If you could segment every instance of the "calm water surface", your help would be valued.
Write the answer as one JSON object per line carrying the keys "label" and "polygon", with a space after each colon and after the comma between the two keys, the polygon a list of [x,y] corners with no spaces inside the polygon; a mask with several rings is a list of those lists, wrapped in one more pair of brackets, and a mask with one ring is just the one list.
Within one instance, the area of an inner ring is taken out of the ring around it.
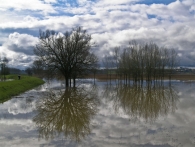
{"label": "calm water surface", "polygon": [[96,82],[96,85],[93,85],[92,80],[87,80],[80,83],[77,88],[70,88],[65,90],[61,82],[54,81],[47,83],[40,87],[27,92],[8,101],[0,105],[0,146],[5,147],[61,147],[65,146],[70,147],[84,147],[88,146],[99,147],[173,147],[195,147],[195,83],[191,82],[173,81],[171,85],[166,81],[163,85],[159,84],[149,86],[145,85],[141,87],[137,85],[131,86],[126,86],[122,84],[116,84],[114,80],[111,84],[106,82]]}

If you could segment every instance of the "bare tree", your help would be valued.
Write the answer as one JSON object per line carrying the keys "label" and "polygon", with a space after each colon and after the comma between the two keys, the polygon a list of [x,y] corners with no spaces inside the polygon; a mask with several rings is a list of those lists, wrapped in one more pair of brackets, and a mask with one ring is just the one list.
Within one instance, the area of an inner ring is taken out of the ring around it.
{"label": "bare tree", "polygon": [[169,52],[169,61],[168,65],[169,71],[169,78],[171,81],[171,75],[173,74],[174,70],[174,69],[179,63],[178,56],[177,52],[173,49],[172,48]]}
{"label": "bare tree", "polygon": [[93,74],[94,78],[94,85],[95,83],[95,76],[98,70],[100,65],[98,63],[98,57],[96,56],[94,56],[93,59],[94,60],[90,70]]}
{"label": "bare tree", "polygon": [[113,56],[109,56],[111,55],[107,56],[107,54],[102,60],[103,64],[107,74],[107,79],[109,74],[110,79],[111,81],[111,76],[113,68],[114,68],[113,59],[114,59]]}
{"label": "bare tree", "polygon": [[[45,72],[44,69],[44,65],[42,61],[40,60],[35,60],[33,63],[32,67],[32,71],[36,76],[43,77]],[[49,71],[48,73],[50,73]]]}
{"label": "bare tree", "polygon": [[36,46],[35,50],[34,51],[37,56],[38,56],[38,60],[44,63],[46,69],[50,71],[52,73],[60,73],[64,76],[66,83],[66,87],[70,87],[70,79],[73,78],[75,82],[75,80],[78,76],[83,74],[87,72],[94,63],[94,59],[92,59],[96,56],[91,52],[91,48],[93,44],[91,42],[91,35],[87,34],[87,31],[82,29],[81,27],[77,27],[77,28],[72,29],[72,31],[67,31],[63,34],[57,33],[53,31],[48,30],[44,32],[40,31],[39,42]]}
{"label": "bare tree", "polygon": [[9,61],[5,56],[4,58],[0,58],[0,62],[1,74],[3,76],[2,79],[5,80],[6,79],[5,75],[9,74],[9,67],[8,69],[7,65]]}
{"label": "bare tree", "polygon": [[32,76],[33,71],[32,68],[28,67],[25,69],[25,72],[30,76]]}
{"label": "bare tree", "polygon": [[141,45],[133,41],[134,42],[130,42],[129,47],[124,49],[120,57],[119,66],[120,71],[124,74],[125,79],[127,82],[127,73],[129,76],[132,75],[132,77],[135,82],[140,82],[140,80],[143,84],[143,80],[145,77],[146,81],[151,82],[152,80],[156,81],[158,79],[164,80],[165,75],[169,74],[169,78],[171,79],[171,74],[173,73],[174,69],[178,62],[177,59],[177,54],[175,50],[173,49],[168,49],[164,47],[158,47],[158,45],[152,42]]}
{"label": "bare tree", "polygon": [[120,47],[116,47],[115,46],[114,50],[113,54],[114,52],[113,57],[113,63],[115,70],[116,68],[115,73],[116,77],[118,78],[119,74],[119,68],[120,54]]}

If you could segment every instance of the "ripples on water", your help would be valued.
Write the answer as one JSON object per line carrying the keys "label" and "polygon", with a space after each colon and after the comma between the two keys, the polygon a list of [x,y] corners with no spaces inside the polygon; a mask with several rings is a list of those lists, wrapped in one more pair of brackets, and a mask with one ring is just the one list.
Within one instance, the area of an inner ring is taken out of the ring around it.
{"label": "ripples on water", "polygon": [[186,83],[178,81],[172,82],[171,86],[167,81],[163,84],[150,85],[138,86],[140,85],[129,86],[115,83],[97,82],[95,86],[89,79],[75,88],[64,89],[62,82],[53,81],[14,98],[0,105],[0,146],[6,147],[14,146],[19,147],[23,146],[27,147],[42,146],[106,146],[125,146],[138,146],[142,147],[159,146],[165,147],[176,146],[182,146],[195,147],[195,118],[194,114],[195,110],[195,93],[194,89],[195,83]]}

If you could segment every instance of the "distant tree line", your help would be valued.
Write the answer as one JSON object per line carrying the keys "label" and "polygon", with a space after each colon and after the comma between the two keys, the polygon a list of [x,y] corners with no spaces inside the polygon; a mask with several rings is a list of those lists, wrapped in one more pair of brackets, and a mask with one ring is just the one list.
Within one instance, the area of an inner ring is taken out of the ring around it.
{"label": "distant tree line", "polygon": [[149,81],[163,80],[165,76],[168,76],[171,80],[171,76],[173,73],[174,69],[177,65],[178,63],[177,56],[177,52],[173,49],[169,49],[164,47],[160,47],[156,44],[151,42],[152,43],[147,43],[143,45],[139,44],[135,41],[131,41],[133,42],[130,42],[129,47],[126,48],[121,51],[119,47],[116,47],[113,52],[113,56],[105,56],[103,60],[104,65],[107,70],[108,75],[112,75],[113,74],[109,71],[113,71],[113,69],[115,69],[116,73],[119,77],[123,77],[126,81],[129,79],[133,79],[134,82],[143,82],[144,80]]}
{"label": "distant tree line", "polygon": [[23,70],[16,68],[10,67],[8,66],[9,60],[8,61],[7,57],[0,57],[0,81],[2,81],[6,80],[6,75],[12,74],[16,74],[20,75],[21,74],[25,74],[32,75],[33,73],[34,72],[32,67],[28,67],[24,70]]}

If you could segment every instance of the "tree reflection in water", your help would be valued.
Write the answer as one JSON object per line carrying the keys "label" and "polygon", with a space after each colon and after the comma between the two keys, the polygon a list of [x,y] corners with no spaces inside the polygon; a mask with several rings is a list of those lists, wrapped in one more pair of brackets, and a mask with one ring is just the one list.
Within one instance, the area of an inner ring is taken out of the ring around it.
{"label": "tree reflection in water", "polygon": [[69,88],[62,92],[55,93],[53,92],[49,92],[46,97],[41,100],[41,101],[37,103],[37,109],[38,113],[33,119],[33,120],[38,128],[39,133],[39,137],[47,139],[52,138],[53,138],[58,135],[62,134],[66,137],[70,138],[74,140],[79,141],[84,138],[84,137],[90,133],[90,121],[92,117],[96,114],[98,101],[95,92],[89,91],[84,90],[84,88]]}
{"label": "tree reflection in water", "polygon": [[121,107],[123,111],[132,118],[136,121],[142,119],[147,122],[153,122],[160,116],[166,116],[169,112],[173,112],[177,109],[176,105],[179,99],[176,90],[170,85],[165,86],[161,84],[157,84],[153,85],[147,85],[144,87],[139,85],[127,86],[123,85],[111,86],[107,85],[104,92],[104,97],[105,97],[114,102],[114,107],[117,113]]}

